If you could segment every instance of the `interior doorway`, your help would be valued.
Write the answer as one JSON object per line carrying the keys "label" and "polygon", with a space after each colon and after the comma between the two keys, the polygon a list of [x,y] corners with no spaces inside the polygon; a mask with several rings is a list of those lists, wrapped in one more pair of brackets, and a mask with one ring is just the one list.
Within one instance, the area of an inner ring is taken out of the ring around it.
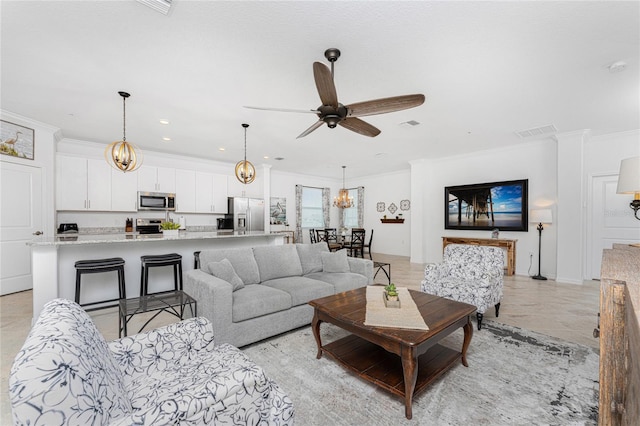
{"label": "interior doorway", "polygon": [[587,231],[587,258],[585,276],[589,279],[600,279],[600,271],[603,249],[611,248],[613,243],[640,243],[640,222],[633,216],[633,212],[629,205],[632,199],[632,195],[616,194],[618,175],[614,175],[608,175],[592,176],[590,184],[591,205],[588,212]]}
{"label": "interior doorway", "polygon": [[30,247],[26,244],[35,237],[42,234],[42,176],[41,168],[0,161],[0,296],[32,288],[31,257]]}

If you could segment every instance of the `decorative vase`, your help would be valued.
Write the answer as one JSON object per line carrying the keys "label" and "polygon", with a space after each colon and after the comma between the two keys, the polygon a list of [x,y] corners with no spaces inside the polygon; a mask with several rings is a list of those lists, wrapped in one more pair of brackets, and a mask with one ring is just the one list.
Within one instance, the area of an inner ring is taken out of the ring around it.
{"label": "decorative vase", "polygon": [[390,296],[388,294],[385,290],[383,293],[383,299],[386,307],[389,308],[400,308],[401,306],[400,301],[398,295]]}
{"label": "decorative vase", "polygon": [[163,230],[163,237],[166,238],[178,238],[179,236],[179,230],[177,229],[173,229],[175,230]]}

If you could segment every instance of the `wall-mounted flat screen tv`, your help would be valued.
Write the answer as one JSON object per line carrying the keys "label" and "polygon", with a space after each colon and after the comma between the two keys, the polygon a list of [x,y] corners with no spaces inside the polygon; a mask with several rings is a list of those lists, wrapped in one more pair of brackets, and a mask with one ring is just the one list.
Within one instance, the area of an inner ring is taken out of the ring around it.
{"label": "wall-mounted flat screen tv", "polygon": [[445,229],[478,230],[492,230],[497,228],[501,231],[528,231],[528,179],[465,185],[445,187]]}

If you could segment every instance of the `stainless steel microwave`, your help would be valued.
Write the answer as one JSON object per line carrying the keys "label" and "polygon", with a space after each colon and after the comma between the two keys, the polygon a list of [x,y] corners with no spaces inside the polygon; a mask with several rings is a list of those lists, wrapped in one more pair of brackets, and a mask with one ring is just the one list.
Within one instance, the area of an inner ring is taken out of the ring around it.
{"label": "stainless steel microwave", "polygon": [[138,192],[138,200],[137,207],[138,211],[145,211],[149,210],[158,211],[175,211],[175,194],[171,193],[142,192],[141,192]]}

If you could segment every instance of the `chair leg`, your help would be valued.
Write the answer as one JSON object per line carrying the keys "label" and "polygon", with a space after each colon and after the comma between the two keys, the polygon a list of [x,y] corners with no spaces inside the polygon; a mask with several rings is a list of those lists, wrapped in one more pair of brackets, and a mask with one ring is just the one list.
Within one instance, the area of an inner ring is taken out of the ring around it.
{"label": "chair leg", "polygon": [[478,330],[481,330],[481,325],[483,317],[483,314],[481,313],[477,313],[477,326]]}
{"label": "chair leg", "polygon": [[496,317],[498,317],[499,316],[500,302],[495,305],[495,309]]}

